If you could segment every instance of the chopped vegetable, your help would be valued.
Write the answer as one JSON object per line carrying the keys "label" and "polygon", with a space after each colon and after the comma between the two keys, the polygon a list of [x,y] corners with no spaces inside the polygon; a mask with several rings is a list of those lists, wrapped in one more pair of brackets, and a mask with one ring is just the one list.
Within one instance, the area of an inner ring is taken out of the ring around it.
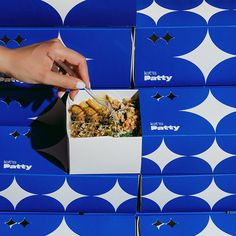
{"label": "chopped vegetable", "polygon": [[69,111],[71,115],[71,125],[70,123],[71,135],[73,137],[93,137],[104,136],[123,137],[127,137],[138,136],[139,134],[140,118],[139,113],[138,104],[137,100],[130,99],[126,99],[126,98],[121,101],[114,99],[107,95],[106,96],[107,101],[115,111],[110,114],[109,110],[103,107],[95,101],[91,99],[84,101],[77,105],[74,105],[70,107]]}

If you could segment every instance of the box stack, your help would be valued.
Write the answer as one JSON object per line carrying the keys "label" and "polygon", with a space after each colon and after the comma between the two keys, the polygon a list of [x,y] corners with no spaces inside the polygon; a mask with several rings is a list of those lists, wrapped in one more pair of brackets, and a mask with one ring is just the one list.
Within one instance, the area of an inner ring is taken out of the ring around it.
{"label": "box stack", "polygon": [[[71,138],[70,113],[70,105],[79,104],[89,98],[85,91],[81,91],[73,103],[69,98],[57,99],[55,90],[48,86],[25,84],[4,75],[0,77],[0,162],[0,235],[71,236],[75,235],[98,236],[123,235],[127,236],[180,235],[192,236],[199,235],[235,235],[236,163],[236,128],[235,124],[236,114],[236,46],[232,39],[236,37],[236,5],[235,1],[199,0],[174,1],[170,0],[66,0],[10,0],[1,4],[2,10],[0,17],[0,46],[15,48],[55,38],[59,38],[66,46],[79,52],[87,58],[92,86],[96,93],[105,93],[118,100],[134,97],[138,98],[141,117],[141,135],[136,137],[105,137]],[[137,7],[137,27],[135,27],[136,9]]]}
{"label": "box stack", "polygon": [[142,0],[138,0],[137,13],[136,48],[136,79],[135,83],[137,87],[164,86],[219,85],[232,85],[235,80],[235,60],[236,51],[234,42],[232,39],[236,36],[235,18],[235,11],[236,5],[235,1],[199,0],[189,0],[178,2],[169,0],[165,1]]}
{"label": "box stack", "polygon": [[236,89],[235,85],[236,47],[232,39],[236,34],[235,20],[236,16],[236,6],[234,1],[152,1],[145,1],[139,0],[137,8],[136,51],[135,58],[135,87],[157,87],[153,88],[140,89],[140,96],[143,140],[141,200],[139,221],[140,225],[140,235],[235,235],[235,229],[232,222],[235,209],[235,178],[236,170],[234,166],[236,150],[234,145],[236,132],[234,123],[236,111],[235,95]]}
{"label": "box stack", "polygon": [[[56,98],[56,93],[53,88],[47,86],[26,84],[18,81],[5,75],[1,75],[0,88],[0,139],[1,159],[0,182],[0,235],[59,235],[127,235],[133,236],[136,232],[136,214],[138,202],[138,190],[141,161],[141,145],[139,151],[139,160],[132,163],[121,155],[121,161],[115,161],[112,156],[106,156],[107,160],[103,158],[103,162],[99,162],[99,153],[93,152],[94,160],[89,163],[87,171],[75,158],[75,164],[69,157],[68,140],[66,127],[65,105],[62,100]],[[87,59],[90,74],[92,89],[129,89],[131,84],[132,56],[132,28],[135,24],[136,10],[136,1],[96,0],[72,0],[68,1],[48,0],[12,0],[1,3],[2,10],[0,28],[0,45],[9,48],[15,48],[30,45],[55,38],[59,38],[64,45],[84,55]],[[79,161],[83,156],[83,150],[77,152]],[[92,142],[87,152],[93,149]]]}

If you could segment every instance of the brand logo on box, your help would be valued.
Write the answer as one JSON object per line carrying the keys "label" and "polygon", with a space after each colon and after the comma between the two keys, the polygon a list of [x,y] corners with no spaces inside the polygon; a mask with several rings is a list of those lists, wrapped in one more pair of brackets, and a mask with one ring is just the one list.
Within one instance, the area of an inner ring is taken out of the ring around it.
{"label": "brand logo on box", "polygon": [[180,126],[174,125],[165,125],[164,123],[160,122],[153,122],[155,123],[150,123],[151,130],[154,131],[172,131],[177,132],[180,128]]}
{"label": "brand logo on box", "polygon": [[20,164],[19,164],[15,161],[9,160],[11,161],[4,161],[3,164],[3,169],[13,169],[24,170],[29,171],[32,167],[32,165]]}
{"label": "brand logo on box", "polygon": [[172,80],[173,76],[161,75],[157,75],[159,74],[155,71],[144,71],[144,81],[163,81],[170,82]]}

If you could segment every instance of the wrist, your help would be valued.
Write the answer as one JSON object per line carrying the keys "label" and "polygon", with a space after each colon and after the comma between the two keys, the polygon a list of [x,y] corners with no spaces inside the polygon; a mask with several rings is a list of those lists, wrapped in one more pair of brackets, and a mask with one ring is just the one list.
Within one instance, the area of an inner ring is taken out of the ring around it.
{"label": "wrist", "polygon": [[14,50],[3,47],[0,46],[0,72],[5,73],[3,74],[11,75],[12,68],[11,67],[11,63],[13,56],[13,52]]}

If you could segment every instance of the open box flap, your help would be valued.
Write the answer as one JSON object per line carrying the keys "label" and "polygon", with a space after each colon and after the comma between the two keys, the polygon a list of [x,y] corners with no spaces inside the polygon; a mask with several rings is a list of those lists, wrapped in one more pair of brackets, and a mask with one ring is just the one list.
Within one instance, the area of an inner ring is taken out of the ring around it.
{"label": "open box flap", "polygon": [[[58,98],[55,103],[53,107],[38,118],[32,126],[32,132],[34,135],[35,139],[32,139],[32,145],[38,152],[42,154],[49,160],[67,172],[69,171],[69,164],[68,143],[68,139],[66,134],[65,121],[65,105],[62,100]],[[37,129],[33,130],[34,127],[40,127]],[[49,142],[49,140],[53,140],[55,142]],[[42,140],[38,143],[37,140]]]}
{"label": "open box flap", "polygon": [[[11,109],[16,104],[18,109],[18,103],[15,102],[7,107],[7,104],[3,103],[0,107],[7,109],[8,113],[10,112],[14,122],[8,121],[0,126],[1,144],[0,144],[2,153],[1,158],[3,163],[14,165],[17,164],[21,165],[23,164],[32,166],[32,168],[26,172],[34,174],[41,173],[65,174],[69,167],[69,162],[65,124],[65,105],[59,98],[48,106],[48,102],[43,101],[43,106],[41,105],[37,112],[38,115],[32,119],[28,119],[29,115],[25,115],[32,111],[28,108],[33,106],[34,102],[31,97],[26,97],[24,101],[28,101],[26,108],[20,106],[18,110]],[[18,173],[20,169],[3,168],[3,173]],[[17,111],[19,110],[19,120],[16,119]],[[20,116],[22,112],[27,118]],[[19,90],[17,94],[23,96]],[[36,95],[37,90],[32,92]],[[21,173],[24,173],[24,170],[20,170]]]}

